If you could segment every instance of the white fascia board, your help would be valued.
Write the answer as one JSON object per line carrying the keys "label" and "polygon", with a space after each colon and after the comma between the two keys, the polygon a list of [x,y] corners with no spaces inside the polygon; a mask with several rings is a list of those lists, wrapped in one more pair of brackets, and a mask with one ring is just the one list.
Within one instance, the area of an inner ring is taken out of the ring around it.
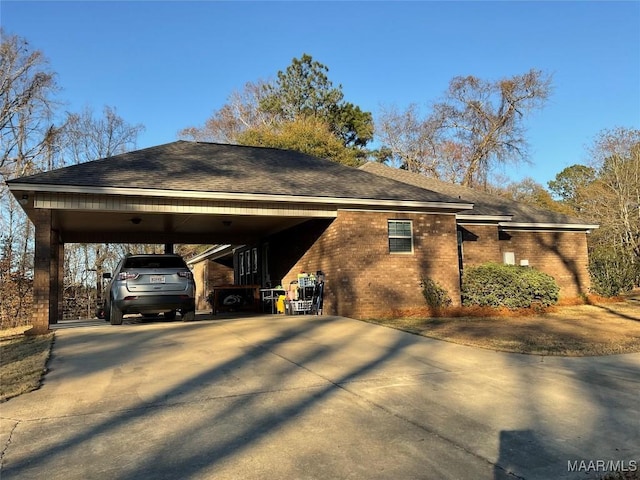
{"label": "white fascia board", "polygon": [[545,229],[556,230],[560,229],[569,230],[590,230],[599,228],[599,224],[577,224],[555,223],[523,223],[505,222],[501,222],[498,224],[503,230],[514,229]]}
{"label": "white fascia board", "polygon": [[188,265],[192,265],[201,261],[205,259],[210,259],[214,260],[220,256],[231,252],[231,244],[222,244],[211,248],[187,261]]}
{"label": "white fascia board", "polygon": [[262,201],[294,203],[342,205],[365,205],[369,206],[408,207],[438,209],[471,210],[474,204],[464,203],[431,202],[358,198],[305,196],[291,195],[242,193],[232,192],[215,192],[168,190],[114,187],[96,187],[57,185],[50,185],[11,183],[8,188],[13,191],[22,191],[100,195],[136,196],[157,197],[184,199],[254,201]]}
{"label": "white fascia board", "polygon": [[456,219],[461,223],[483,223],[490,222],[495,223],[504,222],[508,222],[512,219],[512,215],[476,215],[460,214],[456,214]]}
{"label": "white fascia board", "polygon": [[[389,213],[396,214],[394,213],[415,214],[424,214],[426,210],[398,210],[397,208],[393,209],[383,209],[379,208],[375,209],[371,208],[344,208],[340,207],[337,211],[354,212],[379,213]],[[455,215],[455,212],[437,212],[438,214],[445,215]],[[427,212],[430,213],[437,213],[435,212]]]}

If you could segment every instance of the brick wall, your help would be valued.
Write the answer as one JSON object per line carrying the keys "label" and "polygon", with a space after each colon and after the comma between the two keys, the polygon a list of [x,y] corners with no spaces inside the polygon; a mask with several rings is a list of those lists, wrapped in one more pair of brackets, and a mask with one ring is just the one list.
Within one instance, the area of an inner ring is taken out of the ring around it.
{"label": "brick wall", "polygon": [[193,265],[193,272],[196,283],[196,309],[201,310],[210,310],[211,306],[207,303],[206,298],[210,291],[210,287],[224,285],[229,285],[234,283],[234,272],[232,267],[229,267],[210,260],[205,260]]}
{"label": "brick wall", "polygon": [[498,226],[482,225],[463,225],[463,266],[471,266],[489,262],[503,263],[504,252],[514,252],[515,264],[519,265],[522,260],[528,260],[529,265],[554,277],[560,287],[560,298],[573,298],[589,291],[588,257],[586,233],[553,231],[541,232],[518,230],[498,232]]}
{"label": "brick wall", "polygon": [[[456,305],[460,302],[456,224],[454,216],[450,215],[340,211],[333,222],[311,222],[281,235],[279,245],[289,246],[288,253],[273,256],[274,261],[283,260],[283,264],[292,264],[282,276],[285,288],[301,272],[315,272],[321,269],[325,274],[325,313],[361,318],[374,317],[399,309],[407,309],[426,306],[420,287],[420,281],[423,276],[431,277],[447,289]],[[391,219],[412,220],[413,226],[414,252],[409,254],[389,254],[387,221]]]}
{"label": "brick wall", "polygon": [[32,328],[29,333],[39,334],[47,332],[50,324],[57,323],[60,312],[59,297],[60,284],[58,283],[61,277],[60,272],[61,267],[59,256],[61,250],[57,241],[57,232],[52,231],[51,210],[37,210],[32,214],[35,227],[34,281],[33,286],[33,305]]}
{"label": "brick wall", "polygon": [[234,273],[233,268],[213,261],[208,261],[208,275],[207,279],[208,283],[207,287],[215,286],[228,285],[232,285],[234,282]]}
{"label": "brick wall", "polygon": [[458,227],[462,234],[463,246],[463,263],[466,265],[477,265],[489,262],[502,262],[502,257],[498,240],[498,229],[497,225],[462,225]]}
{"label": "brick wall", "polygon": [[[338,247],[335,241],[336,237],[336,231],[332,226],[333,220],[310,220],[272,236],[267,239],[269,247],[269,272],[273,286],[280,284],[285,287],[298,272],[297,268],[313,273],[322,269],[319,265],[327,265],[325,257],[331,256]],[[300,265],[296,266],[300,259],[307,255],[308,261],[304,266]],[[313,247],[313,253],[309,252]]]}
{"label": "brick wall", "polygon": [[521,260],[528,260],[529,265],[554,277],[560,287],[560,298],[573,298],[589,292],[590,282],[588,268],[587,234],[583,232],[563,232],[559,231],[547,232],[517,231],[503,232],[500,242],[501,252],[514,251],[516,264],[520,264]]}

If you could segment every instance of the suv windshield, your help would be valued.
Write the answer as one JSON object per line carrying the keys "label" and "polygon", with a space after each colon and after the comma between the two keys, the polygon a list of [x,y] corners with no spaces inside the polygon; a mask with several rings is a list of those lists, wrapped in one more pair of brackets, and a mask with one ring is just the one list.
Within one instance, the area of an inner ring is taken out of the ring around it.
{"label": "suv windshield", "polygon": [[145,268],[186,268],[184,261],[179,257],[132,257],[127,259],[123,267],[124,268],[130,268],[134,269]]}

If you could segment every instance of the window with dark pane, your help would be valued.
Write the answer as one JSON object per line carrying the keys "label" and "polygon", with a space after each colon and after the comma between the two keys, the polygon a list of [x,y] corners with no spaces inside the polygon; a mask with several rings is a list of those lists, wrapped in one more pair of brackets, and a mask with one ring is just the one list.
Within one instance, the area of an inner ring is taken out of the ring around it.
{"label": "window with dark pane", "polygon": [[388,227],[389,249],[389,253],[412,253],[412,222],[405,220],[388,220]]}

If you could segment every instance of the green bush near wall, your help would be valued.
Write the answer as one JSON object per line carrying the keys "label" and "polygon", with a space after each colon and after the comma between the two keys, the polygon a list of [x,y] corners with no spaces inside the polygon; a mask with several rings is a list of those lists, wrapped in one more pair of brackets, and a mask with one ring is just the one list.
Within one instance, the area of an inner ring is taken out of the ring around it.
{"label": "green bush near wall", "polygon": [[448,307],[453,303],[447,291],[441,286],[430,278],[422,278],[421,283],[422,293],[428,306],[435,309]]}
{"label": "green bush near wall", "polygon": [[462,281],[462,301],[464,306],[506,307],[511,309],[528,308],[533,305],[548,306],[558,303],[559,287],[553,277],[533,268],[493,263],[488,263],[475,267],[469,267],[464,270]]}

